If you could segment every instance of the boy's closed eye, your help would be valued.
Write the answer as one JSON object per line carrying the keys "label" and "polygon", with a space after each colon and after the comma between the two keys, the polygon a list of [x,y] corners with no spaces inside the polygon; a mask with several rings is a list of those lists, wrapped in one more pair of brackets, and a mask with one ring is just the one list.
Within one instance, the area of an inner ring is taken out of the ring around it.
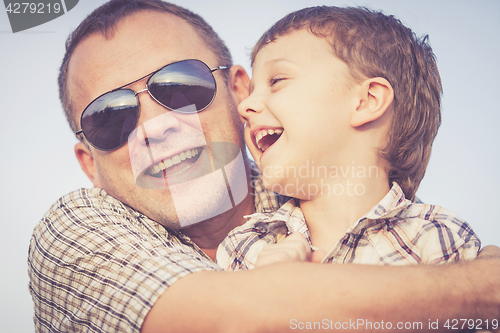
{"label": "boy's closed eye", "polygon": [[276,84],[281,81],[286,80],[286,77],[283,75],[277,75],[270,78],[269,79],[269,84],[271,87],[275,85]]}

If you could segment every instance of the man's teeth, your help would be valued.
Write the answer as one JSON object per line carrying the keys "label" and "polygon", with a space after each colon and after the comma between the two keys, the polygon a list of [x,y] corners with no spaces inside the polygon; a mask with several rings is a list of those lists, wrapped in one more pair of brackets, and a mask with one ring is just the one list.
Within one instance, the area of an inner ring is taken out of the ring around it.
{"label": "man's teeth", "polygon": [[268,135],[272,135],[275,134],[279,136],[283,133],[283,130],[281,129],[264,129],[257,132],[255,136],[257,145],[260,148],[258,149],[264,150],[268,148],[270,146],[269,145],[265,148],[261,142],[262,138],[263,138]]}
{"label": "man's teeth", "polygon": [[171,158],[160,161],[159,163],[151,167],[152,173],[156,174],[172,166],[177,164],[186,159],[192,158],[198,155],[198,154],[201,149],[197,148],[193,148],[180,153],[171,157]]}

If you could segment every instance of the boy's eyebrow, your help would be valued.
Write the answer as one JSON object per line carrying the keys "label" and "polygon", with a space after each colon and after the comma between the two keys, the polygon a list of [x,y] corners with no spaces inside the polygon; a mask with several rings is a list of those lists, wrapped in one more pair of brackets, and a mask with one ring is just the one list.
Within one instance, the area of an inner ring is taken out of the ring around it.
{"label": "boy's eyebrow", "polygon": [[[290,63],[294,65],[298,65],[299,64],[291,60],[283,58],[277,58],[279,59],[274,59],[269,61],[264,64],[263,65],[263,66],[270,67],[280,62],[285,62]],[[253,78],[250,80],[249,89],[249,93],[252,93],[253,89],[254,89]]]}
{"label": "boy's eyebrow", "polygon": [[271,66],[276,64],[280,62],[284,62],[291,63],[295,65],[299,65],[297,63],[289,59],[283,58],[277,58],[279,59],[274,59],[269,61],[264,65],[269,66]]}

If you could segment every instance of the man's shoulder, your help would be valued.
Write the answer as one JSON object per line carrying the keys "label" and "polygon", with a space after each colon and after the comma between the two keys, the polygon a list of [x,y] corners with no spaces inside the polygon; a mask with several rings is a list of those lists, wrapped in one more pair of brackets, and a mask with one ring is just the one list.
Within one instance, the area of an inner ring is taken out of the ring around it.
{"label": "man's shoulder", "polygon": [[[35,304],[35,324],[39,330],[46,325],[53,327],[52,331],[61,331],[62,326],[71,327],[71,331],[86,331],[94,323],[98,323],[99,331],[139,331],[140,325],[153,304],[166,288],[182,277],[194,272],[220,269],[199,250],[177,238],[159,224],[115,199],[101,189],[80,189],[64,196],[57,201],[34,229],[28,252],[29,289]],[[111,315],[108,309],[116,309]]]}
{"label": "man's shoulder", "polygon": [[135,211],[110,195],[104,190],[100,188],[93,188],[91,189],[81,188],[65,195],[55,202],[44,216],[41,221],[59,219],[68,220],[76,220],[84,218],[95,217],[100,215],[102,219],[109,214],[118,217],[122,217],[128,219],[141,216],[141,214]]}
{"label": "man's shoulder", "polygon": [[102,208],[106,207],[119,210],[126,210],[125,206],[121,202],[109,195],[105,190],[98,188],[87,189],[85,188],[81,188],[63,196],[54,203],[46,214],[46,216],[61,210],[87,208]]}
{"label": "man's shoulder", "polygon": [[128,207],[108,194],[103,189],[97,188],[89,189],[81,188],[65,195],[56,201],[50,208],[35,227],[33,233],[33,237],[38,238],[42,235],[54,237],[75,237],[74,233],[81,233],[85,234],[90,230],[102,230],[103,227],[110,228],[117,225],[140,226],[146,218],[141,219],[141,214]]}

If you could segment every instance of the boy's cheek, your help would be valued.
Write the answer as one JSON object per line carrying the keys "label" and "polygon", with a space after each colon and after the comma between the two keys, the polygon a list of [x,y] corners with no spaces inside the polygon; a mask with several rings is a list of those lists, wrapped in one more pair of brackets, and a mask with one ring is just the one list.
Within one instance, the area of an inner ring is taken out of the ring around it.
{"label": "boy's cheek", "polygon": [[244,130],[244,134],[245,142],[254,160],[259,167],[260,169],[260,158],[262,154],[262,153],[254,144],[252,140],[250,131],[250,127],[247,123]]}

